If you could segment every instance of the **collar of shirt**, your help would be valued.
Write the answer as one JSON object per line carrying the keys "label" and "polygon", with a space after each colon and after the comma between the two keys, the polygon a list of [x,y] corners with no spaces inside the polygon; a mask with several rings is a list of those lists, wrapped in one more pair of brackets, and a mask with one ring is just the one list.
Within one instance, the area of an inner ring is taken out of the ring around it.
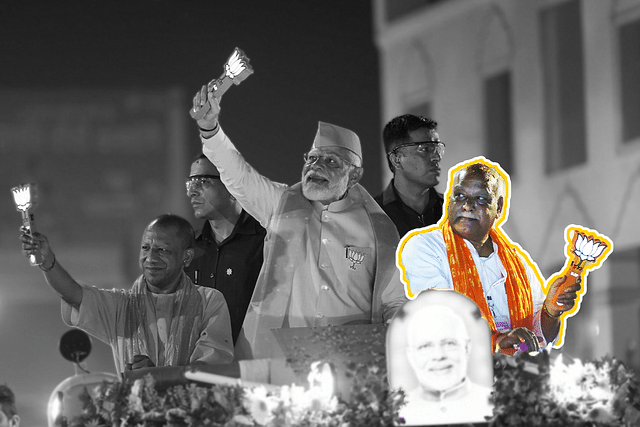
{"label": "collar of shirt", "polygon": [[[243,209],[231,233],[220,245],[221,245],[230,240],[237,234],[259,234],[259,223],[245,211]],[[200,233],[196,238],[197,241],[206,240],[215,243],[215,239],[213,233],[210,222],[206,220]]]}
{"label": "collar of shirt", "polygon": [[323,211],[336,212],[340,212],[345,210],[355,203],[352,197],[351,198],[348,191],[347,194],[344,198],[337,201],[333,202],[328,205],[325,205],[318,201],[311,201],[312,204],[315,210],[319,212]]}
{"label": "collar of shirt", "polygon": [[469,390],[468,389],[469,381],[467,378],[463,378],[463,380],[458,384],[447,390],[441,391],[429,391],[420,386],[420,390],[419,388],[421,394],[424,399],[432,401],[441,401],[454,398],[461,397],[467,394]]}
{"label": "collar of shirt", "polygon": [[[415,212],[412,208],[405,204],[402,200],[395,187],[393,178],[385,190],[384,190],[382,198],[383,206],[394,203],[399,204],[402,208],[410,211]],[[429,199],[427,204],[421,214],[425,214],[431,209],[438,203],[443,203],[443,196],[439,193],[438,193],[434,187],[429,187]]]}

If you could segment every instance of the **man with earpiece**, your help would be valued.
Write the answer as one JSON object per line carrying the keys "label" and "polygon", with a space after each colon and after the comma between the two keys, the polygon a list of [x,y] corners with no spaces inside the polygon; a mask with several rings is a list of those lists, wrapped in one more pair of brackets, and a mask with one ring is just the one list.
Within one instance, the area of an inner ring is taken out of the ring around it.
{"label": "man with earpiece", "polygon": [[227,303],[230,313],[233,343],[237,341],[263,262],[263,248],[266,231],[259,222],[246,212],[229,192],[221,180],[219,170],[202,153],[193,161],[186,183],[186,190],[196,218],[206,220],[195,242],[195,254],[191,263],[183,269],[196,285],[217,289],[222,293]]}

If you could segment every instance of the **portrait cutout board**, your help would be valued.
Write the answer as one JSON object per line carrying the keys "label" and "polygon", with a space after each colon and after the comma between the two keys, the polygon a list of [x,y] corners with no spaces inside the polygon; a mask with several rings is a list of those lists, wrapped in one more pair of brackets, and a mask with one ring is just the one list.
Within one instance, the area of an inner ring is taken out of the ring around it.
{"label": "portrait cutout board", "polygon": [[433,290],[424,290],[413,300],[408,301],[399,309],[388,328],[386,342],[389,383],[392,390],[402,389],[405,393],[407,404],[399,412],[408,425],[435,425],[485,422],[487,416],[491,416],[493,408],[489,400],[493,382],[493,361],[491,349],[491,334],[487,322],[481,317],[479,308],[472,300],[452,290]]}

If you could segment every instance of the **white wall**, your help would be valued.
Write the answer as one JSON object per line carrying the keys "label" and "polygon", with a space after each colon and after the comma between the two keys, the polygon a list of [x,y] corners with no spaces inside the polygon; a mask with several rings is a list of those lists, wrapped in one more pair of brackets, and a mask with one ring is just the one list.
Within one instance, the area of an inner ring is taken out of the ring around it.
{"label": "white wall", "polygon": [[[564,262],[564,228],[571,223],[580,224],[599,231],[614,240],[616,252],[640,246],[640,222],[636,219],[640,206],[640,141],[621,143],[619,87],[615,11],[622,3],[638,5],[636,1],[585,0],[581,3],[585,70],[586,128],[587,163],[550,175],[545,173],[544,139],[545,135],[543,87],[539,25],[539,10],[559,2],[555,0],[453,0],[420,10],[390,25],[384,23],[382,0],[375,0],[377,40],[381,58],[382,125],[394,117],[407,111],[402,87],[407,81],[407,64],[411,64],[411,50],[417,47],[424,57],[426,86],[432,103],[433,118],[439,123],[439,134],[448,146],[442,164],[443,171],[457,163],[478,155],[484,155],[482,82],[493,62],[508,66],[512,73],[512,108],[515,150],[515,161],[510,214],[505,230],[529,252],[542,270],[548,272]],[[613,342],[613,328],[608,290],[616,273],[606,264],[588,277],[589,290],[581,312],[569,322],[565,351],[579,357],[597,357],[608,353],[623,352],[623,348]],[[624,307],[632,316],[625,328],[631,339],[640,340],[639,304],[632,302]],[[447,178],[444,172],[438,189],[444,190]],[[491,49],[498,53],[491,58]]]}

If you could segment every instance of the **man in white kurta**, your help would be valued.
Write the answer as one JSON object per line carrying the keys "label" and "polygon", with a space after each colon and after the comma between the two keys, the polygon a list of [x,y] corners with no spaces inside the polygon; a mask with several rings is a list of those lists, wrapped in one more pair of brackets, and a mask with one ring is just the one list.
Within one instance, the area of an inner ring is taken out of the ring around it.
{"label": "man in white kurta", "polygon": [[[403,238],[398,251],[398,262],[405,276],[409,297],[425,289],[436,288],[453,289],[465,295],[475,302],[491,328],[494,352],[537,351],[558,336],[560,325],[560,316],[574,306],[580,282],[561,290],[566,277],[558,278],[551,283],[547,295],[543,293],[541,277],[531,269],[536,265],[526,257],[496,224],[499,219],[506,218],[508,176],[495,164],[483,158],[477,158],[452,169],[447,194],[448,199],[445,214],[437,226],[412,232]],[[552,302],[552,297],[558,294],[558,304]]]}
{"label": "man in white kurta", "polygon": [[[216,122],[219,109],[216,99],[209,95],[213,108],[199,121],[204,153],[219,170],[224,184],[246,211],[256,218],[267,231],[263,266],[236,347],[236,358],[268,358],[279,354],[271,329],[336,325],[351,323],[381,323],[391,318],[397,309],[406,299],[395,263],[395,251],[399,238],[394,225],[365,189],[357,183],[362,175],[360,142],[356,134],[344,128],[320,122],[313,146],[306,159],[301,182],[292,186],[273,182],[256,172],[243,158]],[[194,108],[198,108],[207,100],[206,88],[194,97]]]}
{"label": "man in white kurta", "polygon": [[[448,260],[445,242],[440,229],[436,229],[430,232],[417,234],[407,241],[402,252],[402,259],[406,267],[406,276],[410,283],[412,292],[417,293],[426,289],[454,289],[450,265]],[[509,308],[505,285],[507,273],[498,255],[497,245],[493,242],[493,252],[487,257],[481,257],[471,242],[464,240],[475,263],[489,307],[499,332],[505,333],[512,329],[509,314]],[[542,284],[526,261],[522,259],[531,287],[534,310],[533,325],[533,332],[539,339],[542,346],[546,345],[540,322],[545,296],[542,290]]]}

